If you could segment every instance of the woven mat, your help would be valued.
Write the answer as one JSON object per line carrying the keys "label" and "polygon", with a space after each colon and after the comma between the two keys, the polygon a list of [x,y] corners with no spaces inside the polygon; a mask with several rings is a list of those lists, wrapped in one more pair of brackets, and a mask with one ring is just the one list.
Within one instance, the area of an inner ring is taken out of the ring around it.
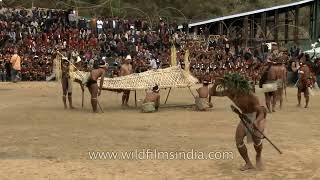
{"label": "woven mat", "polygon": [[[104,78],[103,89],[108,90],[143,90],[151,88],[157,84],[161,88],[182,88],[189,87],[197,83],[198,79],[194,77],[189,73],[186,72],[178,66],[168,68],[164,69],[152,70],[141,73],[133,74],[126,76],[111,78]],[[82,81],[84,77],[87,78],[89,73],[87,72],[76,71],[73,75],[74,75],[75,79]],[[98,83],[99,85],[99,80]]]}

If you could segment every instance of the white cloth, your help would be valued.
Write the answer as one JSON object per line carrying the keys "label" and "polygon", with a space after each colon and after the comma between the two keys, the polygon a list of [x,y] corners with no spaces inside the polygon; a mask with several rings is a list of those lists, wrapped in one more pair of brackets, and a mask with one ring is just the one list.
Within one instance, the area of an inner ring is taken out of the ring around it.
{"label": "white cloth", "polygon": [[141,109],[142,107],[142,112],[145,113],[151,113],[156,111],[155,107],[155,103],[153,102],[146,102],[148,103],[143,103]]}
{"label": "white cloth", "polygon": [[203,111],[207,110],[210,106],[209,103],[208,98],[201,98],[197,96],[196,98],[195,96],[195,102],[197,111],[198,110]]}
{"label": "white cloth", "polygon": [[36,28],[38,27],[38,23],[36,21],[32,21],[31,23],[31,27],[32,26]]}
{"label": "white cloth", "polygon": [[155,59],[151,59],[150,62],[150,67],[153,69],[157,69],[157,64]]}
{"label": "white cloth", "polygon": [[267,82],[265,85],[264,83],[262,89],[263,87],[263,92],[267,93],[268,92],[273,92],[277,91],[278,87],[278,85],[277,81],[273,81],[275,82]]}
{"label": "white cloth", "polygon": [[[256,114],[258,113],[254,112],[253,113],[249,113],[245,114],[251,121],[249,125],[248,123],[250,129],[251,128],[253,127],[251,126],[254,122],[256,119]],[[251,143],[253,142],[251,133],[250,133],[248,129],[246,128],[247,143]]]}
{"label": "white cloth", "polygon": [[103,21],[99,20],[97,20],[97,27],[98,29],[102,29],[103,25]]}
{"label": "white cloth", "polygon": [[114,20],[112,21],[113,25],[112,24],[114,30],[116,27],[116,21]]}

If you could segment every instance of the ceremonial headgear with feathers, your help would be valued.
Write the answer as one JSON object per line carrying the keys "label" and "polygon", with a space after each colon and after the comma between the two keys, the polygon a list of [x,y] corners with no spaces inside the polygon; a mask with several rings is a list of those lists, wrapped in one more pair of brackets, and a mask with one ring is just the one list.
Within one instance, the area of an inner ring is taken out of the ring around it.
{"label": "ceremonial headgear with feathers", "polygon": [[226,89],[231,92],[237,93],[241,93],[248,94],[252,89],[252,88],[248,80],[244,77],[238,73],[227,73],[229,74],[225,74],[224,77],[218,80],[220,85],[225,89]]}

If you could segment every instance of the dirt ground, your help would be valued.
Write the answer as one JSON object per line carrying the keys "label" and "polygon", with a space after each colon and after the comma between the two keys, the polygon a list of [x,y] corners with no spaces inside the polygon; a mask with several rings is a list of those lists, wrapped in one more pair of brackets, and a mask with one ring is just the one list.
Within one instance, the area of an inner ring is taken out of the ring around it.
{"label": "dirt ground", "polygon": [[[124,109],[120,108],[121,100],[121,94],[104,91],[100,98],[100,103],[105,113],[91,114],[90,98],[86,89],[85,96],[85,107],[81,110],[81,94],[78,86],[74,86],[74,104],[77,110],[64,110],[62,105],[60,84],[54,83],[23,82],[18,84],[8,83],[0,83],[0,146],[0,179],[23,179],[86,180],[102,179],[107,180],[142,180],[146,179],[159,180],[168,180],[177,179],[181,180],[246,179],[320,179],[320,120],[319,116],[320,104],[320,95],[312,97],[309,109],[296,108],[296,89],[288,88],[288,97],[283,110],[268,115],[266,133],[283,152],[281,156],[264,140],[263,156],[265,167],[264,171],[253,170],[242,172],[238,170],[244,163],[237,151],[234,140],[235,129],[239,120],[229,107],[231,103],[227,98],[214,98],[214,108],[208,112],[194,112],[193,108],[173,107],[161,108],[158,113],[150,114],[143,114],[134,108]],[[88,151],[114,151],[119,152],[141,150],[145,149],[175,152],[194,150],[205,152],[233,151],[233,158],[229,159],[201,160],[165,160],[161,159],[153,160],[148,159],[140,160],[90,160]],[[193,104],[193,98],[187,89],[173,89],[167,104]],[[249,144],[248,149],[251,159],[255,163],[254,147]],[[162,102],[164,102],[167,90],[161,90]],[[143,98],[145,92],[137,92],[138,99]],[[134,106],[134,95],[131,94],[130,106]],[[264,103],[262,93],[258,93],[262,103]]]}

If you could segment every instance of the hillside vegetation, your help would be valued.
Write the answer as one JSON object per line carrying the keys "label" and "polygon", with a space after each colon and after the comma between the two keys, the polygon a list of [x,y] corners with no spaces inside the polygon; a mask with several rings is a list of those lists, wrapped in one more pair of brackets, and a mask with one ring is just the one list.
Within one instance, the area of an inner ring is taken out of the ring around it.
{"label": "hillside vegetation", "polygon": [[176,20],[180,22],[187,20],[188,22],[193,21],[212,18],[220,16],[232,14],[279,5],[298,1],[296,0],[49,0],[45,1],[41,0],[3,0],[5,6],[15,6],[32,7],[32,1],[34,6],[49,8],[66,8],[79,7],[80,15],[91,16],[108,16],[131,17],[148,16],[152,18],[155,18],[160,16],[170,21]]}

